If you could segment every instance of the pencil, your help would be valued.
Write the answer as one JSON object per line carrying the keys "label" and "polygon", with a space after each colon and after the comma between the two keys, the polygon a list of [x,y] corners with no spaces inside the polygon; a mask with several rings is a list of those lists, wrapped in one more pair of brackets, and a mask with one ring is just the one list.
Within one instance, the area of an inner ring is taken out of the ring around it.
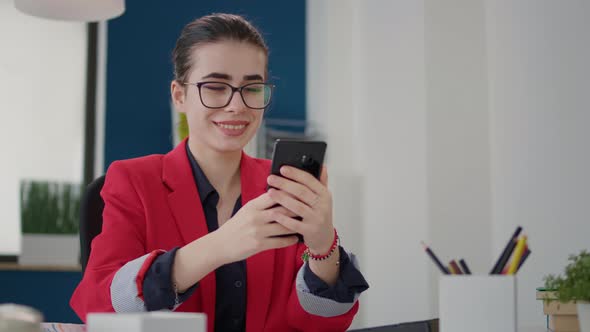
{"label": "pencil", "polygon": [[502,253],[496,262],[494,266],[490,272],[490,274],[497,274],[501,273],[503,268],[506,264],[512,253],[516,245],[517,238],[522,230],[522,227],[518,226],[514,233],[506,245]]}
{"label": "pencil", "polygon": [[524,262],[530,254],[531,252],[530,248],[527,247],[527,248],[524,253],[521,259],[520,260],[519,264],[517,268],[517,272],[519,271]]}
{"label": "pencil", "polygon": [[449,272],[440,261],[438,258],[430,248],[423,242],[421,242],[426,252],[437,266],[440,269],[442,273],[447,275],[451,273]]}
{"label": "pencil", "polygon": [[[508,261],[510,262],[507,262],[500,274],[505,275],[509,274],[508,273],[508,271],[512,263],[512,260]],[[524,257],[524,253],[528,250],[528,244],[527,246],[525,242],[525,246],[523,255]]]}
{"label": "pencil", "polygon": [[471,275],[471,272],[469,268],[464,259],[460,259],[459,262],[465,274],[470,275]]}
{"label": "pencil", "polygon": [[456,274],[462,275],[463,273],[463,272],[457,264],[455,260],[451,260],[449,263],[450,266],[452,267]]}
{"label": "pencil", "polygon": [[452,265],[448,264],[450,265],[447,265],[447,269],[450,273],[452,275],[456,275],[458,274],[456,270],[454,269]]}
{"label": "pencil", "polygon": [[518,265],[524,253],[525,248],[527,239],[526,235],[523,235],[518,241],[518,243],[514,251],[514,255],[512,259],[512,261],[507,272],[508,275],[514,275],[517,270]]}

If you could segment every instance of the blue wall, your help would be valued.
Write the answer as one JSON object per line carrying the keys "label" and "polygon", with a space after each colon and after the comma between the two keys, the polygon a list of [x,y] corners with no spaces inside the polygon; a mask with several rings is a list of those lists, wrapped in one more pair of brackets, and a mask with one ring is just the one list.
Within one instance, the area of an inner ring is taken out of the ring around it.
{"label": "blue wall", "polygon": [[34,271],[0,271],[0,303],[16,303],[33,307],[42,312],[46,322],[77,323],[82,323],[69,305],[70,298],[75,288],[81,280],[81,272]]}
{"label": "blue wall", "polygon": [[269,118],[279,118],[305,120],[305,0],[286,1],[258,0],[241,1],[233,0],[199,1],[150,1],[128,0],[125,15],[108,22],[108,32],[106,109],[104,165],[106,170],[112,161],[155,153],[167,153],[172,147],[172,142],[169,85],[173,77],[171,54],[177,38],[184,25],[198,17],[216,12],[226,12],[244,15],[261,30],[270,49],[270,61],[269,66],[271,79],[277,86],[270,111],[265,115]]}

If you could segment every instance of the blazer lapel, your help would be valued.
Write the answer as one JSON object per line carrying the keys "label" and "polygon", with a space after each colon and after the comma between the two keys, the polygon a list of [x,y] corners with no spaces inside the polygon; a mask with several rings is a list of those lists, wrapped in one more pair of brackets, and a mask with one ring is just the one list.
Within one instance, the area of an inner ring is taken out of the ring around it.
{"label": "blazer lapel", "polygon": [[[269,306],[271,299],[271,295],[274,271],[275,250],[268,250],[250,257],[246,260],[247,280],[247,308],[246,331],[263,331]],[[266,192],[266,179],[269,173],[270,168],[264,165],[263,162],[252,158],[243,153],[241,163],[242,205]]]}
{"label": "blazer lapel", "polygon": [[[168,202],[172,213],[185,245],[199,238],[208,234],[208,230],[203,209],[200,203],[200,200],[186,151],[187,140],[185,140],[169,153],[164,156],[163,165],[163,180],[165,184],[170,190],[168,197]],[[213,331],[215,308],[216,286],[214,273],[210,273],[199,282],[199,289],[201,293],[201,306],[206,314],[208,323],[208,330]]]}

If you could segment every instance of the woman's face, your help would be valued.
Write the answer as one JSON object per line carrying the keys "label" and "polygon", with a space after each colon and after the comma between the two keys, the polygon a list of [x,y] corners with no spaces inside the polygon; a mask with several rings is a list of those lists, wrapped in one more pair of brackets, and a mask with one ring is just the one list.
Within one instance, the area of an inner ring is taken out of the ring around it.
{"label": "woman's face", "polygon": [[[194,85],[179,86],[177,82],[173,82],[172,93],[175,105],[179,112],[186,113],[191,142],[193,144],[219,152],[230,152],[241,151],[255,134],[260,124],[264,110],[247,108],[238,92],[234,93],[230,103],[226,107],[214,109],[204,106],[199,95],[199,89]],[[214,43],[200,45],[193,50],[192,57],[193,64],[187,82],[193,83],[204,82],[220,82],[227,83],[235,87],[240,87],[249,83],[264,82],[265,78],[267,59],[265,53],[260,48],[249,43],[232,41],[223,41]],[[201,86],[202,94],[209,93],[216,93],[214,89]]]}

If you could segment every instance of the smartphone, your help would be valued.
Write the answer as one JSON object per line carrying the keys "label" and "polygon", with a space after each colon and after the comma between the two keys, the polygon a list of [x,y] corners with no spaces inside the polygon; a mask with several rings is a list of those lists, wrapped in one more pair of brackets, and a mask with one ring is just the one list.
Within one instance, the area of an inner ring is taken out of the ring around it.
{"label": "smartphone", "polygon": [[289,140],[277,139],[274,144],[272,160],[271,173],[280,176],[280,168],[285,165],[295,167],[303,170],[309,173],[318,179],[319,179],[321,172],[327,144],[322,141],[309,141]]}
{"label": "smartphone", "polygon": [[[281,176],[280,169],[283,166],[291,166],[306,171],[318,179],[320,178],[323,163],[327,146],[327,142],[318,141],[284,140],[279,138],[274,144],[271,168],[271,174]],[[304,242],[301,234],[296,234],[300,242]],[[267,189],[271,188],[267,185]]]}

